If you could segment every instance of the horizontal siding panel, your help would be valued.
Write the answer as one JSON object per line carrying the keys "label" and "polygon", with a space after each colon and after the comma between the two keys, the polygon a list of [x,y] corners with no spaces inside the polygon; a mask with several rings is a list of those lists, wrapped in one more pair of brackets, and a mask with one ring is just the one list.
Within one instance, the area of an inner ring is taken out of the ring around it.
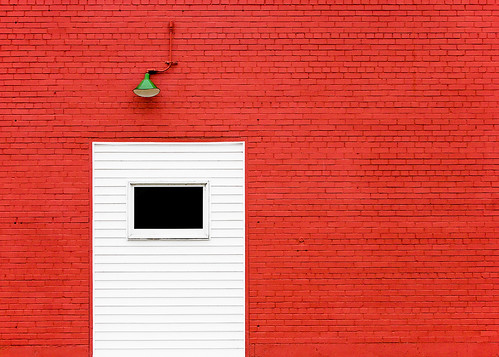
{"label": "horizontal siding panel", "polygon": [[126,212],[102,212],[96,211],[94,214],[94,220],[98,222],[99,221],[124,221],[126,222],[127,217]]}
{"label": "horizontal siding panel", "polygon": [[207,152],[235,152],[242,153],[242,142],[206,142],[202,143],[176,142],[151,142],[147,143],[137,142],[129,142],[123,143],[111,142],[103,142],[101,143],[95,143],[99,148],[99,152],[104,153],[117,153],[121,152],[130,153],[134,153],[173,152],[198,152],[202,153]]}
{"label": "horizontal siding panel", "polygon": [[225,186],[217,186],[211,185],[210,189],[213,195],[220,195],[218,194],[224,195],[231,194],[238,195],[242,196],[244,193],[244,188],[241,186],[235,186],[231,187]]}
{"label": "horizontal siding panel", "polygon": [[[93,190],[93,194],[97,197],[102,195],[103,196],[119,196],[123,197],[124,195],[126,198],[127,190],[126,184],[123,185],[119,186],[95,186]],[[119,199],[119,197],[116,198]]]}
{"label": "horizontal siding panel", "polygon": [[231,280],[215,280],[191,280],[190,281],[180,280],[149,281],[135,280],[107,281],[95,281],[94,284],[95,294],[101,289],[126,289],[130,290],[139,289],[170,289],[174,291],[177,289],[244,289],[244,283],[241,279]]}
{"label": "horizontal siding panel", "polygon": [[[115,238],[126,239],[126,227],[122,226],[124,227],[122,227],[118,229],[110,229],[102,230],[104,229],[96,230],[94,232],[94,243],[100,239],[105,238]],[[95,229],[95,224],[94,227]]]}
{"label": "horizontal siding panel", "polygon": [[183,331],[161,332],[156,331],[138,332],[137,331],[131,332],[126,332],[122,331],[118,332],[98,332],[94,335],[96,339],[104,341],[132,341],[136,340],[141,341],[158,341],[165,340],[169,341],[173,340],[180,341],[192,341],[194,334],[198,340],[203,341],[209,340],[213,341],[224,340],[235,340],[242,341],[244,338],[244,333],[237,331],[221,331],[195,330],[193,331]]}
{"label": "horizontal siding panel", "polygon": [[[216,228],[211,227],[211,233],[210,235],[212,239],[213,240],[221,238],[238,238],[239,234],[244,234],[244,224],[239,228]],[[240,239],[241,243],[244,244],[244,240]]]}
{"label": "horizontal siding panel", "polygon": [[211,211],[212,213],[223,212],[230,212],[228,213],[235,212],[242,213],[244,217],[244,208],[243,203],[219,203],[215,204],[211,201]]}
{"label": "horizontal siding panel", "polygon": [[144,315],[190,315],[197,316],[205,314],[208,315],[231,315],[244,314],[244,309],[242,305],[236,306],[203,304],[205,305],[192,306],[190,305],[164,306],[107,306],[103,307],[99,306],[94,306],[94,311],[95,315]]}
{"label": "horizontal siding panel", "polygon": [[[98,231],[99,230],[106,230],[113,229],[111,230],[122,229],[126,229],[126,220],[125,218],[121,220],[100,220],[98,219],[98,215],[96,214],[94,218],[94,229]],[[126,233],[124,237],[125,239],[126,237]]]}
{"label": "horizontal siding panel", "polygon": [[94,216],[97,214],[101,213],[114,212],[126,213],[127,205],[125,201],[121,202],[99,202],[98,207],[98,211],[97,208],[94,212]]}
{"label": "horizontal siding panel", "polygon": [[172,289],[166,288],[160,289],[155,289],[96,289],[93,297],[97,299],[106,298],[182,298],[193,297],[206,298],[217,297],[221,298],[232,297],[244,298],[244,292],[242,288],[229,288],[207,289],[194,288],[188,289]]}
{"label": "horizontal siding panel", "polygon": [[183,179],[188,178],[192,180],[209,177],[220,178],[242,178],[243,173],[243,169],[198,170],[194,166],[191,170],[183,169],[177,169],[173,167],[167,170],[158,168],[152,169],[141,169],[111,170],[107,169],[99,170],[96,177],[115,178],[132,178],[137,176],[146,177],[150,180],[155,179],[161,180],[168,176],[168,180]]}
{"label": "horizontal siding panel", "polygon": [[[185,160],[176,158],[168,160],[168,158],[164,157],[160,160],[154,161],[154,169],[156,170],[183,169],[215,170],[226,169],[243,169],[245,163],[241,160],[217,160],[213,158],[209,160]],[[148,161],[140,160],[120,160],[96,161],[94,165],[94,169],[111,170],[146,170],[151,168],[151,161],[149,157]]]}
{"label": "horizontal siding panel", "polygon": [[213,254],[211,255],[171,255],[167,256],[159,255],[149,255],[145,256],[141,255],[135,256],[128,255],[124,256],[122,255],[98,255],[94,257],[94,262],[99,265],[102,264],[156,264],[202,264],[206,263],[210,264],[242,263],[242,254],[229,255]]}
{"label": "horizontal siding panel", "polygon": [[177,340],[151,341],[152,340],[136,341],[101,341],[97,340],[93,342],[96,349],[114,348],[119,344],[120,347],[124,349],[131,348],[150,349],[161,348],[165,349],[176,348],[187,348],[195,344],[199,349],[212,348],[219,348],[223,347],[228,348],[240,348],[243,341],[235,339],[233,340],[217,340],[213,341],[207,340],[199,340],[190,338],[190,340],[185,340],[181,341]]}
{"label": "horizontal siding panel", "polygon": [[242,195],[236,195],[229,194],[225,195],[212,195],[211,198],[211,203],[212,205],[222,203],[222,204],[231,203],[241,203],[242,201]]}
{"label": "horizontal siding panel", "polygon": [[215,211],[215,213],[212,209],[211,215],[211,219],[214,221],[232,221],[236,220],[240,221],[244,221],[244,212],[240,211],[227,211],[229,212],[223,211]]}
{"label": "horizontal siding panel", "polygon": [[103,272],[126,272],[130,271],[141,272],[148,272],[152,271],[159,272],[176,272],[207,271],[244,271],[244,262],[239,263],[230,263],[222,264],[210,263],[202,263],[198,264],[194,263],[174,264],[158,264],[150,263],[130,264],[126,263],[122,264],[99,264],[99,267],[95,271],[96,273]]}
{"label": "horizontal siding panel", "polygon": [[[126,221],[96,220],[94,222],[94,228],[98,228],[95,234],[96,238],[109,236],[111,234],[105,231],[116,231],[120,230],[125,233],[122,236],[124,240],[128,240],[126,234]],[[207,242],[214,241],[218,238],[237,238],[244,230],[244,222],[238,226],[240,227],[223,227],[217,226],[210,229],[210,240],[200,240]],[[197,240],[193,240],[185,239],[179,241],[189,241],[194,242]],[[140,240],[130,240],[130,242],[135,241],[147,241],[144,239]],[[242,245],[244,243],[239,237]],[[201,246],[202,242],[197,245]],[[101,237],[101,231],[103,234]],[[153,246],[149,244],[148,246]]]}
{"label": "horizontal siding panel", "polygon": [[[176,314],[129,314],[125,313],[119,314],[94,314],[94,322],[96,325],[102,323],[112,323],[129,324],[131,325],[139,323],[145,324],[170,323],[173,325],[180,325],[186,323],[239,323],[241,326],[244,322],[244,313],[234,314],[219,314],[214,311],[213,313],[201,314],[184,314],[180,313]],[[94,331],[99,331],[94,328]]]}
{"label": "horizontal siding panel", "polygon": [[[94,174],[94,188],[113,187],[126,187],[128,182],[133,182],[142,181],[146,182],[150,180],[150,178],[144,175],[139,173],[132,177],[111,178],[101,177],[96,177]],[[209,177],[211,187],[217,187],[221,188],[226,187],[237,187],[244,188],[244,182],[239,178],[217,178]],[[165,176],[162,181],[176,181]]]}
{"label": "horizontal siding panel", "polygon": [[224,280],[235,280],[243,278],[241,272],[230,272],[208,271],[201,271],[197,272],[123,272],[119,273],[115,272],[95,272],[94,275],[96,281],[103,280],[101,281],[110,280],[117,281],[118,280],[199,280],[203,279]]}
{"label": "horizontal siding panel", "polygon": [[94,163],[98,164],[97,169],[102,169],[101,163],[123,162],[130,163],[136,163],[140,161],[146,161],[153,165],[160,164],[165,161],[174,163],[177,162],[225,162],[241,162],[243,161],[240,153],[234,152],[229,152],[225,153],[221,152],[152,152],[141,154],[143,153],[124,153],[102,153],[95,157]]}
{"label": "horizontal siding panel", "polygon": [[[201,246],[192,244],[187,246],[185,241],[178,241],[180,242],[170,242],[174,243],[183,244],[183,246],[165,245],[157,245],[153,247],[150,246],[141,246],[137,245],[132,247],[123,246],[103,247],[96,247],[94,250],[95,254],[100,255],[106,254],[107,255],[138,255],[147,256],[148,254],[153,255],[162,255],[166,256],[175,255],[195,255],[228,254],[232,255],[245,253],[242,245],[238,246]],[[171,243],[168,241],[157,241],[159,243]],[[148,243],[149,241],[145,241],[137,243]],[[154,252],[150,253],[152,247]],[[197,241],[192,241],[188,243],[193,243]],[[207,241],[199,241],[201,243]],[[152,242],[156,243],[156,241],[151,241]]]}
{"label": "horizontal siding panel", "polygon": [[225,229],[223,230],[232,229],[243,229],[244,227],[244,222],[241,220],[213,220],[212,223],[211,229],[215,230],[220,229]]}
{"label": "horizontal siding panel", "polygon": [[245,332],[241,328],[241,324],[237,323],[198,323],[170,324],[166,323],[160,324],[144,324],[140,323],[132,324],[115,324],[109,323],[101,324],[97,324],[100,332],[115,332],[119,331],[130,332],[181,332],[204,331],[224,331]]}
{"label": "horizontal siding panel", "polygon": [[[97,237],[94,247],[98,248],[103,247],[127,247],[131,248],[136,247],[146,247],[150,248],[159,247],[184,247],[188,248],[192,247],[192,240],[186,239],[169,240],[163,239],[149,239],[131,240],[121,237]],[[230,247],[234,246],[238,247],[241,246],[241,241],[235,237],[223,237],[219,235],[208,239],[197,241],[196,248],[208,247]],[[185,254],[189,254],[188,250]]]}
{"label": "horizontal siding panel", "polygon": [[125,193],[122,194],[124,195],[109,195],[103,194],[95,195],[93,196],[94,210],[96,212],[102,212],[102,208],[101,208],[100,204],[110,203],[115,204],[121,204],[126,205],[127,197]]}
{"label": "horizontal siding panel", "polygon": [[[234,240],[239,238],[236,236],[243,231],[243,226],[239,229],[212,229],[209,239],[196,240],[192,239],[178,239],[174,240],[150,239],[144,239],[128,240],[126,237],[126,229],[124,226],[116,228],[111,227],[107,228],[101,228],[101,230],[96,238],[96,242],[104,238],[121,238],[109,232],[116,232],[121,231],[123,235],[121,239],[124,243],[125,246],[133,247],[134,246],[146,247],[163,246],[184,246],[189,247],[193,246],[193,242],[198,242],[194,245],[198,247],[207,246],[212,246],[217,245],[221,246],[226,245],[223,243],[230,243],[227,245],[233,245]],[[224,239],[231,239],[228,241],[224,242]],[[240,239],[239,240],[240,244],[243,244]]]}
{"label": "horizontal siding panel", "polygon": [[241,297],[176,297],[166,298],[144,297],[128,297],[126,296],[104,298],[106,297],[94,297],[94,303],[96,308],[103,307],[101,308],[110,307],[128,307],[132,309],[136,307],[156,307],[160,308],[165,307],[194,306],[192,307],[207,306],[236,306],[241,303]]}
{"label": "horizontal siding panel", "polygon": [[[166,357],[170,356],[179,357],[190,357],[194,356],[211,357],[244,357],[244,348],[212,348],[193,348],[192,345],[188,348],[164,349],[147,349],[147,357]],[[140,353],[136,349],[105,349],[101,350],[96,350],[93,357],[140,357],[145,355]]]}
{"label": "horizontal siding panel", "polygon": [[126,332],[122,331],[116,332],[112,332],[108,331],[104,332],[98,332],[94,335],[96,339],[104,341],[132,341],[136,340],[141,341],[158,341],[165,340],[172,341],[170,340],[183,341],[192,341],[194,334],[198,340],[203,341],[209,340],[213,341],[222,340],[237,340],[242,341],[244,338],[244,333],[239,331],[219,331],[197,330],[192,331],[180,331],[162,332],[154,331],[140,332],[136,331],[132,332]]}

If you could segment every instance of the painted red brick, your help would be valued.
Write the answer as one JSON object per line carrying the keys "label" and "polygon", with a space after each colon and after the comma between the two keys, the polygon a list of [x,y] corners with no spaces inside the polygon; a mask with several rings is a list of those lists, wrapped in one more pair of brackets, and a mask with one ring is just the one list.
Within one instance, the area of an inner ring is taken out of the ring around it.
{"label": "painted red brick", "polygon": [[[498,5],[493,0],[368,2],[305,0],[287,2],[212,0],[190,2],[149,0],[122,2],[109,0],[61,3],[51,0],[19,0],[0,3],[0,188],[0,357],[88,356],[91,352],[91,141],[199,141],[244,140],[247,144],[247,338],[247,356],[496,356],[499,351],[498,256],[497,202],[498,32]],[[150,100],[136,97],[131,92],[148,68],[161,68],[168,57],[168,21],[175,21],[174,58],[180,65],[153,79],[163,92]]]}

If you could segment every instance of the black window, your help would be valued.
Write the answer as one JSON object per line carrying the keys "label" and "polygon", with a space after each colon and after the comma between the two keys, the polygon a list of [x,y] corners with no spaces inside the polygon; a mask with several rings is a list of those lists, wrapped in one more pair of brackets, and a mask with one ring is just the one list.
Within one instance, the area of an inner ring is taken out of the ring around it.
{"label": "black window", "polygon": [[199,186],[134,186],[134,228],[138,229],[203,229],[203,187]]}

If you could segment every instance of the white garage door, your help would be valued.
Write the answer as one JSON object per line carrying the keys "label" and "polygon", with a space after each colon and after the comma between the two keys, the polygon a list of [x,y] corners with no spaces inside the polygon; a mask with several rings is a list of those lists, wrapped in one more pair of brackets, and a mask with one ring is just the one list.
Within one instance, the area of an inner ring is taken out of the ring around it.
{"label": "white garage door", "polygon": [[245,273],[244,143],[93,143],[93,357],[218,356],[245,356]]}

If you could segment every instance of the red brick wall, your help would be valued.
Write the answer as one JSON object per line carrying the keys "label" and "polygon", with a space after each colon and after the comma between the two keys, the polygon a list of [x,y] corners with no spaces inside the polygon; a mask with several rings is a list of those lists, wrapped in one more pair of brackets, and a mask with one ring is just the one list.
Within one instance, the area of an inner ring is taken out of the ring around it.
{"label": "red brick wall", "polygon": [[[247,142],[247,226],[248,356],[498,356],[499,329],[497,224],[493,207],[497,186],[497,166],[498,66],[498,6],[496,0],[361,2],[308,0],[240,2],[233,0],[168,1],[89,1],[13,0],[0,3],[0,188],[0,356],[85,356],[90,355],[91,141],[198,141],[243,140]],[[134,96],[132,91],[148,68],[161,68],[168,59],[168,21],[175,21],[174,58],[180,64],[166,73],[150,77],[163,91],[150,100]]]}

